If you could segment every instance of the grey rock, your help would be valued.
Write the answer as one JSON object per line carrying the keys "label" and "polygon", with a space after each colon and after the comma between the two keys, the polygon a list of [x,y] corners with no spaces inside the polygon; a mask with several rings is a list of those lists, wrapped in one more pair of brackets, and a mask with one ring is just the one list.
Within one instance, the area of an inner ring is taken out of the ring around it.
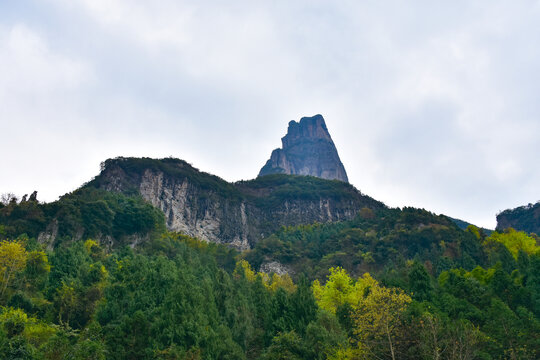
{"label": "grey rock", "polygon": [[540,236],[540,201],[522,206],[512,209],[508,209],[496,215],[497,224],[496,231],[504,231],[505,229],[512,228],[519,231],[523,231],[529,233],[534,233]]}
{"label": "grey rock", "polygon": [[[226,244],[241,250],[249,249],[261,239],[271,234],[283,226],[350,220],[364,207],[373,208],[381,208],[385,205],[362,194],[350,184],[319,179],[312,180],[279,175],[234,183],[229,183],[215,176],[201,172],[182,160],[174,159],[152,159],[118,158],[109,160],[100,175],[88,185],[109,191],[140,195],[145,200],[164,212],[167,229],[178,232],[210,242]],[[303,190],[286,192],[293,184],[299,183]],[[307,186],[317,186],[317,191]]]}
{"label": "grey rock", "polygon": [[261,170],[258,176],[280,173],[294,175],[308,175],[330,180],[339,180],[344,182],[348,182],[348,178],[344,167],[340,159],[334,143],[329,133],[322,115],[316,115],[312,117],[305,117],[301,118],[300,122],[290,121],[287,134],[282,139],[282,148],[273,150],[270,158]]}
{"label": "grey rock", "polygon": [[278,275],[282,275],[286,274],[290,275],[294,275],[294,271],[288,266],[284,265],[277,261],[270,261],[272,262],[268,262],[261,264],[260,269],[259,271],[267,274],[271,274],[274,273]]}

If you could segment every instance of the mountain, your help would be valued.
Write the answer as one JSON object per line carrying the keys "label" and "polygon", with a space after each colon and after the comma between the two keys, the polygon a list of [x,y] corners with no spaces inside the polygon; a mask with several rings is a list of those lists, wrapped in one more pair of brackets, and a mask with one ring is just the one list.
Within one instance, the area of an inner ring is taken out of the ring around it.
{"label": "mountain", "polygon": [[260,171],[259,176],[271,174],[275,174],[308,175],[330,180],[339,180],[344,182],[348,182],[348,178],[344,167],[340,159],[336,148],[328,131],[324,118],[320,115],[316,115],[312,117],[305,117],[301,118],[300,122],[292,121],[289,124],[287,133],[282,139],[282,148],[273,150],[270,158]]}
{"label": "mountain", "polygon": [[321,224],[315,224],[284,228],[257,243],[253,249],[244,253],[247,260],[257,269],[265,270],[271,264],[274,270],[294,274],[305,274],[310,278],[323,278],[331,266],[341,266],[357,276],[365,272],[380,273],[384,268],[393,269],[396,265],[412,259],[428,264],[430,271],[437,274],[450,267],[462,267],[470,270],[479,264],[484,265],[485,261],[480,238],[485,237],[485,233],[473,226],[471,230],[463,231],[455,224],[454,220],[443,215],[436,215],[425,210],[412,208],[386,208],[373,211],[364,208],[353,220]]}
{"label": "mountain", "polygon": [[497,215],[497,230],[501,231],[511,227],[517,230],[533,233],[540,234],[540,201],[535,204],[530,204],[512,209],[505,210]]}
{"label": "mountain", "polygon": [[85,186],[110,192],[121,193],[125,195],[140,195],[144,200],[163,211],[168,229],[211,242],[225,243],[240,249],[249,249],[259,240],[284,226],[292,226],[317,222],[323,223],[331,221],[350,220],[363,208],[377,209],[386,207],[382,203],[362,194],[349,183],[321,179],[309,176],[294,176],[277,174],[261,177],[254,180],[229,183],[218,177],[199,171],[186,162],[178,159],[167,158],[158,160],[146,158],[117,158],[105,161],[101,173]]}
{"label": "mountain", "polygon": [[[460,229],[464,230],[468,230],[466,229],[471,225],[475,226],[475,225],[463,220],[449,217],[447,218],[451,219]],[[493,230],[485,228],[479,228],[479,230],[481,230],[485,233],[483,234],[490,235],[493,231]]]}
{"label": "mountain", "polygon": [[[0,359],[244,359],[248,360],[301,359],[305,360],[376,358],[423,359],[457,359],[464,353],[468,359],[540,359],[540,249],[537,236],[511,230],[489,235],[472,225],[461,231],[465,223],[420,209],[390,208],[364,195],[348,183],[305,176],[274,174],[232,184],[199,170],[179,159],[117,158],[104,161],[101,173],[88,183],[52,203],[39,203],[36,195],[0,202],[0,267],[4,273],[0,295]],[[175,232],[166,232],[166,228],[200,236],[206,242]],[[240,253],[231,247],[252,249]]]}

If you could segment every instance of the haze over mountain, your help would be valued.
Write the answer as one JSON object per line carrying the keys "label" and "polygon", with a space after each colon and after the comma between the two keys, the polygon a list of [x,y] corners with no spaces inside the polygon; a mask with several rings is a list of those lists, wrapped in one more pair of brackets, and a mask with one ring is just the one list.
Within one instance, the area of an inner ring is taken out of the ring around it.
{"label": "haze over mountain", "polygon": [[271,174],[280,173],[295,175],[309,175],[331,180],[336,179],[344,182],[348,182],[348,178],[344,167],[340,159],[336,148],[329,133],[324,119],[322,115],[316,115],[312,117],[305,117],[301,118],[300,122],[292,121],[289,124],[287,133],[282,139],[282,149],[276,149],[272,152],[271,157],[260,171],[259,176]]}

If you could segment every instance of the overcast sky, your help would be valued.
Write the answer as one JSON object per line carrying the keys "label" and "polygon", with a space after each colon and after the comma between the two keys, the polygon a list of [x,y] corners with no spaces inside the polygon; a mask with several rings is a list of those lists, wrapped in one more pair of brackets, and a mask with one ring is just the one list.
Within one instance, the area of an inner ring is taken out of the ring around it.
{"label": "overcast sky", "polygon": [[273,1],[21,0],[0,2],[0,193],[13,192],[19,196],[37,190],[40,201],[52,201],[98,175],[100,161],[117,156],[177,157],[229,181],[254,178],[284,136],[290,120],[319,113],[323,115],[351,181],[359,190],[391,206],[415,206],[494,228],[496,212],[540,200],[540,24],[540,1],[386,1],[382,0],[362,1]]}

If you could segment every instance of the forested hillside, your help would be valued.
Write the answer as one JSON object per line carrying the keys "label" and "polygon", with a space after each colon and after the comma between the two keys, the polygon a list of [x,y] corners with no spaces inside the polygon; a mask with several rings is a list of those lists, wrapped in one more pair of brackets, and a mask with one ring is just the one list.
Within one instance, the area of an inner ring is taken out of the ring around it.
{"label": "forested hillside", "polygon": [[[450,219],[417,209],[362,209],[352,221],[286,227],[260,241],[253,250],[242,253],[222,245],[202,242],[190,237],[165,231],[164,215],[139,198],[84,188],[62,198],[59,204],[40,204],[34,199],[2,205],[0,209],[0,270],[2,274],[0,298],[0,353],[4,359],[432,359],[537,359],[540,355],[540,256],[537,236],[515,231],[495,232],[488,236],[473,225],[463,232]],[[61,241],[51,244],[38,241],[39,229],[52,216],[57,219]],[[293,276],[261,273],[256,270],[267,262],[277,262],[290,269]],[[99,233],[126,240],[113,244],[95,240]]]}
{"label": "forested hillside", "polygon": [[178,159],[118,158],[105,161],[100,174],[83,186],[51,203],[38,203],[36,193],[17,201],[6,200],[0,212],[0,233],[12,238],[22,232],[53,248],[66,239],[80,239],[92,237],[110,246],[134,245],[149,238],[165,229],[182,233],[207,241],[227,244],[241,250],[250,248],[259,240],[284,226],[352,219],[362,207],[376,209],[386,207],[382,203],[362,194],[350,184],[305,176],[271,175],[252,180],[229,183],[216,176],[199,171],[186,162]]}
{"label": "forested hillside", "polygon": [[104,161],[101,173],[86,185],[87,187],[115,192],[130,196],[139,196],[164,212],[168,230],[181,232],[188,235],[212,242],[225,243],[242,250],[249,249],[262,238],[285,226],[352,219],[361,208],[366,207],[374,209],[385,207],[382,203],[362,194],[350,184],[338,180],[331,181],[309,176],[296,176],[277,174],[260,177],[254,180],[229,183],[218,177],[200,171],[184,161],[172,158],[159,159],[141,158],[117,158]]}
{"label": "forested hillside", "polygon": [[537,203],[506,210],[497,215],[497,230],[503,230],[510,227],[523,231],[540,234],[540,202]]}

